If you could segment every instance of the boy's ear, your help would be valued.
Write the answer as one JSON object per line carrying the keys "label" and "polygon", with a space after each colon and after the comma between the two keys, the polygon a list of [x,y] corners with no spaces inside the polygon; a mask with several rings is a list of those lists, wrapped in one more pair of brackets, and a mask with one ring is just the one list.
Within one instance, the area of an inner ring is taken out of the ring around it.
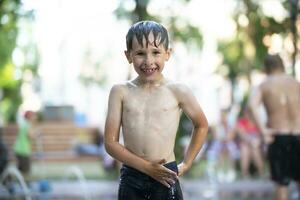
{"label": "boy's ear", "polygon": [[131,60],[130,52],[126,50],[125,49],[124,53],[130,65],[132,62],[132,58]]}
{"label": "boy's ear", "polygon": [[168,48],[166,52],[166,61],[168,61],[171,56],[172,52],[172,48]]}

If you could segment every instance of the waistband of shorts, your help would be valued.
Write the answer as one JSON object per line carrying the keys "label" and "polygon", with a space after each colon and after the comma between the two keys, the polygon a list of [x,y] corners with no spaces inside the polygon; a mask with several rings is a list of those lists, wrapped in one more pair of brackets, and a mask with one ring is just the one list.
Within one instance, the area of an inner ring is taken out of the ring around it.
{"label": "waistband of shorts", "polygon": [[[162,166],[164,166],[169,169],[177,173],[178,175],[178,170],[176,161],[172,161],[172,162],[167,163]],[[125,164],[123,164],[122,169],[125,170],[129,170],[136,173],[145,174],[136,169]]]}
{"label": "waistband of shorts", "polygon": [[297,134],[290,132],[291,133],[286,133],[276,132],[274,135],[274,137],[300,137],[300,134],[297,133]]}

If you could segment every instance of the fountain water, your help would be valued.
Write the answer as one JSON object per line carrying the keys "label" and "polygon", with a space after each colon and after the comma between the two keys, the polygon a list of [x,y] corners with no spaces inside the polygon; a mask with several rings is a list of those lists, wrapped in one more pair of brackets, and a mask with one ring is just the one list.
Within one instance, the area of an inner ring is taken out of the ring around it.
{"label": "fountain water", "polygon": [[14,166],[10,166],[6,168],[6,169],[3,173],[0,180],[0,183],[3,184],[6,179],[10,176],[12,176],[16,178],[19,183],[21,187],[23,192],[24,192],[25,198],[27,200],[32,200],[31,195],[31,193],[24,179],[24,178],[19,170]]}
{"label": "fountain water", "polygon": [[89,194],[86,180],[82,171],[79,166],[73,165],[75,166],[71,166],[65,170],[66,174],[66,178],[71,177],[71,175],[75,175],[75,176],[77,179],[80,185],[83,190],[83,192],[84,200],[91,200],[90,194]]}

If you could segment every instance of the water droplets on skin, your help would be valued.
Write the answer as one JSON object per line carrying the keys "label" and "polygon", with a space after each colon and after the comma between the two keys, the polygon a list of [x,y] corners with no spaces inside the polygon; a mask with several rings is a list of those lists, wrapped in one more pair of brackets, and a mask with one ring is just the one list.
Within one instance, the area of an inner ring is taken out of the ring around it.
{"label": "water droplets on skin", "polygon": [[287,103],[287,98],[286,94],[282,93],[280,96],[280,102],[282,105],[286,105]]}

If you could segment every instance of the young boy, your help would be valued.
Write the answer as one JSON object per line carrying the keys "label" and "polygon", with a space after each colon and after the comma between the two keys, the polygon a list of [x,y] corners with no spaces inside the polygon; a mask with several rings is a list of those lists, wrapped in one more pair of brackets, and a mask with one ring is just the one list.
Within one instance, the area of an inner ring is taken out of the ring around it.
{"label": "young boy", "polygon": [[[289,75],[285,74],[285,68],[282,60],[279,55],[266,55],[264,62],[264,68],[267,75],[266,79],[256,89],[250,97],[250,107],[253,118],[265,141],[268,146],[268,156],[271,178],[276,185],[276,200],[285,200],[289,199],[289,185],[292,179],[297,182],[299,196],[300,194],[300,115],[300,111],[299,107],[300,103],[300,84],[296,79]],[[264,106],[267,112],[267,121],[265,124],[259,113],[259,110],[257,109],[260,105]]]}
{"label": "young boy", "polygon": [[[198,153],[205,139],[207,133],[208,125],[206,118],[200,106],[190,90],[184,85],[172,82],[164,77],[162,73],[165,63],[169,58],[171,53],[167,31],[162,25],[152,21],[142,21],[133,25],[129,30],[126,37],[127,50],[124,52],[129,63],[132,64],[135,70],[138,75],[135,79],[123,84],[115,85],[111,90],[108,105],[108,111],[105,128],[105,146],[108,153],[113,157],[123,163],[121,170],[118,198],[120,200],[136,199],[140,200],[145,199],[157,200],[174,199],[183,199],[182,194],[178,180],[178,176],[182,175],[190,168],[195,157]],[[181,111],[183,111],[193,122],[194,128],[191,140],[183,161],[177,166],[173,149]],[[124,145],[119,144],[119,134],[121,125],[123,130]]]}

